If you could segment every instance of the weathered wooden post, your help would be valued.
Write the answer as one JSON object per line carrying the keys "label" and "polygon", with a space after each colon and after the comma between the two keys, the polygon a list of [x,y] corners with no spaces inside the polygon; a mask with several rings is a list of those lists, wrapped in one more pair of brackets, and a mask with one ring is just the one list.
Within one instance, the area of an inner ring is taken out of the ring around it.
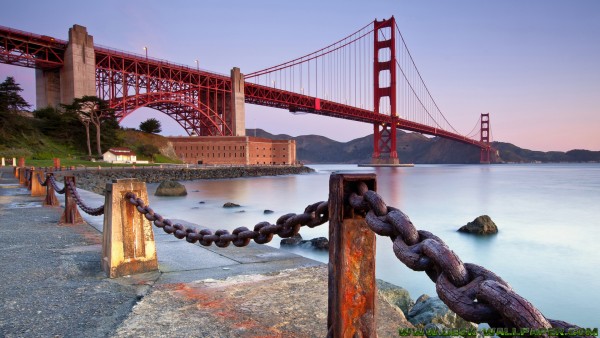
{"label": "weathered wooden post", "polygon": [[60,168],[60,158],[53,158],[53,162],[54,170],[58,171]]}
{"label": "weathered wooden post", "polygon": [[46,183],[47,181],[46,190],[46,197],[43,203],[43,206],[53,206],[51,207],[59,206],[60,204],[55,194],[54,188],[52,184],[49,180],[50,176],[54,176],[53,175],[52,173],[47,173],[46,176]]}
{"label": "weathered wooden post", "polygon": [[13,169],[15,178],[19,179],[19,173],[20,175],[19,168],[15,166],[14,166],[13,165]]}
{"label": "weathered wooden post", "polygon": [[335,173],[330,176],[329,209],[329,259],[328,268],[329,272],[328,287],[328,337],[336,338],[341,337],[376,337],[375,312],[376,291],[375,276],[375,235],[369,228],[363,215],[356,214],[348,202],[349,195],[353,192],[358,192],[358,184],[363,181],[371,190],[376,191],[376,181],[375,174],[347,174]]}
{"label": "weathered wooden post", "polygon": [[75,199],[72,194],[70,189],[69,189],[68,185],[71,181],[74,186],[76,182],[74,176],[64,176],[65,204],[65,208],[63,213],[60,219],[59,224],[66,225],[75,225],[85,223],[77,208],[77,205]]}
{"label": "weathered wooden post", "polygon": [[26,176],[26,182],[27,188],[28,190],[32,190],[32,183],[34,176],[33,176],[35,169],[35,167],[30,167],[32,168],[27,168],[26,171],[27,175]]}
{"label": "weathered wooden post", "polygon": [[46,195],[46,189],[41,185],[39,177],[38,179],[40,173],[33,168],[32,167],[31,176],[30,186],[31,188],[31,196],[42,196]]}
{"label": "weathered wooden post", "polygon": [[132,192],[147,205],[148,201],[146,184],[136,179],[118,179],[106,185],[102,256],[102,267],[108,277],[113,278],[133,274],[158,270],[158,265],[154,238],[151,223],[142,214],[138,212],[136,207],[128,202],[125,197],[126,192]]}
{"label": "weathered wooden post", "polygon": [[18,167],[24,167],[25,165],[25,159],[26,158],[23,157],[19,158],[18,163]]}
{"label": "weathered wooden post", "polygon": [[26,173],[27,175],[26,171],[27,169],[23,167],[18,167],[19,172],[18,176],[19,182],[19,184],[24,186],[27,180]]}

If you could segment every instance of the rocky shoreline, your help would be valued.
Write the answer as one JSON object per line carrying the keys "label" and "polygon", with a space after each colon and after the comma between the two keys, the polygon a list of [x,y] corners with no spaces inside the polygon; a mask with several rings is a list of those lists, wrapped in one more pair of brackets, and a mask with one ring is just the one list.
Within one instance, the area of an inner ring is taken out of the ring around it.
{"label": "rocky shoreline", "polygon": [[169,180],[172,181],[181,181],[207,179],[222,179],[246,177],[272,176],[285,175],[307,174],[315,171],[311,168],[303,166],[242,166],[238,167],[207,167],[149,168],[140,167],[136,168],[112,169],[95,169],[79,170],[56,172],[55,177],[60,180],[66,175],[71,175],[75,177],[77,186],[83,189],[104,195],[106,184],[116,179],[131,178],[136,178],[147,183],[158,183]]}

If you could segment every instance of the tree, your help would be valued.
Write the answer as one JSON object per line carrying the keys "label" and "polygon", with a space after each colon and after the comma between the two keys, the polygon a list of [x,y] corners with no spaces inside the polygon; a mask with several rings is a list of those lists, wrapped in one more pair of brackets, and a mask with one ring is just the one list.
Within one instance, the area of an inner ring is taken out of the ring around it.
{"label": "tree", "polygon": [[154,118],[150,118],[145,121],[140,123],[139,129],[144,132],[156,134],[161,132],[161,122]]}
{"label": "tree", "polygon": [[13,113],[21,111],[27,111],[30,107],[26,100],[19,93],[24,90],[16,83],[13,77],[7,77],[4,82],[0,83],[0,111],[3,112]]}
{"label": "tree", "polygon": [[91,158],[91,145],[89,128],[90,124],[94,125],[96,132],[96,137],[97,155],[102,157],[101,144],[101,129],[103,120],[115,115],[108,107],[106,102],[95,96],[84,96],[80,98],[75,98],[72,104],[62,106],[66,109],[76,113],[79,119],[86,129],[86,133],[88,154]]}

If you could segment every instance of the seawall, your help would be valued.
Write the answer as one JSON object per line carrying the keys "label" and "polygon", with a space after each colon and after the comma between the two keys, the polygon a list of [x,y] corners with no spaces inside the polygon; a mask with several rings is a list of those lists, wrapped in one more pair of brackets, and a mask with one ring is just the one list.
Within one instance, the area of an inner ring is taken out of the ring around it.
{"label": "seawall", "polygon": [[184,167],[172,168],[142,168],[144,167],[118,169],[114,168],[108,169],[93,169],[56,172],[55,177],[61,180],[66,175],[71,175],[76,177],[76,183],[78,187],[101,194],[103,194],[107,183],[115,179],[128,178],[136,178],[147,183],[159,183],[167,180],[180,181],[206,179],[222,179],[233,178],[286,175],[305,174],[314,172],[313,169],[303,166],[240,166],[238,167],[192,167],[188,168]]}

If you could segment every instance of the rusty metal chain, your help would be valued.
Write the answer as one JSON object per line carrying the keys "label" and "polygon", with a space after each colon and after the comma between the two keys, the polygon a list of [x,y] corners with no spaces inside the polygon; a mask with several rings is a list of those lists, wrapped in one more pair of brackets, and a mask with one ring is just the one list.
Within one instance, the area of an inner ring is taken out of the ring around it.
{"label": "rusty metal chain", "polygon": [[304,213],[300,214],[289,213],[280,217],[274,225],[267,222],[260,222],[254,226],[254,230],[250,230],[245,227],[238,227],[230,233],[226,230],[218,230],[213,234],[212,230],[205,229],[199,230],[193,227],[187,227],[183,225],[164,218],[148,206],[132,192],[127,192],[124,197],[141,213],[156,226],[163,229],[167,233],[172,234],[179,239],[185,239],[191,243],[199,242],[202,246],[209,246],[213,243],[217,246],[222,248],[227,247],[231,243],[238,247],[247,246],[251,240],[259,244],[264,244],[270,242],[275,234],[283,238],[288,238],[297,234],[302,226],[315,227],[328,221],[328,202],[320,202],[314,203],[306,207]]}
{"label": "rusty metal chain", "polygon": [[60,194],[64,194],[66,190],[66,188],[64,185],[63,188],[61,189],[60,190],[57,184],[56,179],[53,175],[50,175],[49,178],[50,182],[56,193]]}
{"label": "rusty metal chain", "polygon": [[90,215],[95,216],[99,216],[104,214],[105,209],[105,205],[96,208],[92,208],[85,204],[85,203],[79,194],[73,181],[69,180],[65,183],[67,183],[68,188],[70,191],[77,204],[81,209],[81,210]]}
{"label": "rusty metal chain", "polygon": [[519,295],[503,280],[492,272],[478,265],[463,262],[440,238],[426,231],[416,229],[407,215],[395,208],[387,206],[380,195],[368,189],[366,183],[360,183],[357,193],[352,193],[349,198],[350,205],[356,210],[364,214],[366,222],[372,231],[381,236],[390,237],[393,243],[393,250],[398,259],[408,267],[416,271],[424,271],[436,285],[436,290],[441,300],[453,311],[465,320],[477,323],[486,322],[492,327],[539,328],[578,329],[579,327],[565,322],[547,319],[530,303]]}

